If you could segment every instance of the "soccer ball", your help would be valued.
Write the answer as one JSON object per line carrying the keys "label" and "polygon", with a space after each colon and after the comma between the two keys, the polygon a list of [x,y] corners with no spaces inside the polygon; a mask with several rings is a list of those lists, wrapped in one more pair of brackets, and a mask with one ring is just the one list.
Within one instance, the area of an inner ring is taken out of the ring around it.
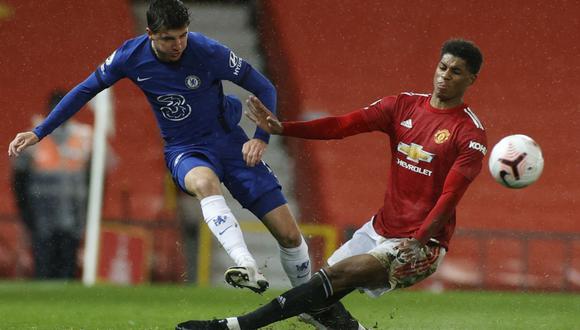
{"label": "soccer ball", "polygon": [[498,142],[492,149],[489,159],[489,169],[492,176],[497,182],[509,188],[523,188],[535,182],[540,176],[543,169],[544,161],[540,147],[535,141],[526,135],[518,134],[505,137]]}

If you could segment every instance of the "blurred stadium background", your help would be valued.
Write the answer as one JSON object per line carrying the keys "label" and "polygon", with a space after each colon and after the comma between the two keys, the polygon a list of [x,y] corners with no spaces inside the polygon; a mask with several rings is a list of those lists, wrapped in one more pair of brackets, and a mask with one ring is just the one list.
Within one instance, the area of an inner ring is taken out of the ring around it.
{"label": "blurred stadium background", "polygon": [[[190,29],[220,40],[269,76],[278,88],[280,118],[291,120],[307,119],[330,114],[340,114],[365,105],[381,97],[405,91],[430,92],[433,72],[441,43],[452,36],[474,40],[484,52],[485,62],[479,79],[465,98],[487,127],[489,148],[505,135],[520,133],[531,136],[542,146],[546,163],[543,176],[534,186],[521,190],[509,190],[495,184],[485,169],[459,206],[457,231],[446,259],[438,273],[421,286],[432,290],[473,289],[580,292],[580,168],[576,161],[580,154],[580,93],[580,20],[580,2],[561,0],[541,2],[491,0],[448,3],[429,1],[203,1],[189,2],[193,18]],[[107,139],[118,159],[116,166],[108,171],[105,182],[101,246],[98,270],[99,281],[124,284],[189,282],[203,285],[223,285],[222,272],[231,263],[201,223],[195,200],[179,194],[165,172],[161,142],[151,111],[140,91],[127,80],[113,86],[114,108],[113,131]],[[47,97],[54,88],[73,88],[125,40],[143,32],[146,2],[106,0],[48,1],[0,0],[0,38],[5,46],[0,57],[0,138],[5,148],[16,133],[29,128],[31,115],[43,112]],[[388,140],[376,133],[354,137],[344,141],[315,142],[292,139],[273,139],[266,158],[282,181],[288,199],[309,237],[316,269],[329,252],[381,206],[387,174]],[[10,182],[10,161],[5,155],[0,165],[0,279],[29,279],[33,271],[28,242],[17,213]],[[248,242],[275,288],[283,288],[289,285],[280,268],[276,244],[254,217],[232,201],[231,206],[245,228]],[[88,107],[75,116],[82,121],[93,124],[93,111]],[[129,275],[115,278],[112,260],[121,254],[126,257],[115,265]],[[226,88],[244,98],[249,94],[229,84]],[[254,130],[244,119],[244,128]],[[83,267],[79,260],[79,279]]]}

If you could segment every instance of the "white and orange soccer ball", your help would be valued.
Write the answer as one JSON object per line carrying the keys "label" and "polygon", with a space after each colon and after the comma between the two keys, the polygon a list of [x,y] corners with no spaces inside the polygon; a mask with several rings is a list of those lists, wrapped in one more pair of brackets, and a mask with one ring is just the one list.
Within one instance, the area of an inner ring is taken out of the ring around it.
{"label": "white and orange soccer ball", "polygon": [[497,182],[509,188],[523,188],[533,183],[539,179],[543,170],[544,162],[540,146],[531,138],[525,135],[519,134],[504,137],[492,149],[489,159],[489,169],[492,176]]}

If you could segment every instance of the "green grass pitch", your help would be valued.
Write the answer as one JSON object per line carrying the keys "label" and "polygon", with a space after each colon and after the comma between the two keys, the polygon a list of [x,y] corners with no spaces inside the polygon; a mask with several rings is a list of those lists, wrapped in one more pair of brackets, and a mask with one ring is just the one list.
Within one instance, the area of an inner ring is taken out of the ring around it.
{"label": "green grass pitch", "polygon": [[[272,290],[262,296],[243,290],[223,288],[201,288],[183,285],[122,287],[99,285],[88,289],[77,283],[37,282],[0,282],[0,329],[173,329],[176,323],[193,318],[202,319],[230,316],[250,311],[256,307],[269,301],[281,292]],[[580,294],[549,294],[493,292],[447,292],[439,294],[404,290],[384,295],[376,300],[354,292],[344,300],[346,306],[366,327],[378,329],[580,329]],[[293,318],[270,326],[266,329],[311,329]]]}

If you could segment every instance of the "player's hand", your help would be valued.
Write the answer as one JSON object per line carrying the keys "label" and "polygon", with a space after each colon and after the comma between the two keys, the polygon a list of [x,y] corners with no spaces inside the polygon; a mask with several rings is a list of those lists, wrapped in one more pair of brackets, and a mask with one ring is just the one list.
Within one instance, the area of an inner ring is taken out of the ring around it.
{"label": "player's hand", "polygon": [[24,149],[37,143],[39,139],[34,132],[28,131],[30,132],[26,132],[18,133],[9,145],[8,152],[9,157],[15,157],[20,155],[20,154]]}
{"label": "player's hand", "polygon": [[274,134],[278,135],[282,133],[283,127],[281,123],[270,110],[268,110],[258,98],[254,96],[250,96],[246,101],[246,103],[249,109],[245,111],[246,116],[255,123],[259,127],[270,134]]}
{"label": "player's hand", "polygon": [[398,251],[397,256],[398,261],[402,263],[410,263],[414,266],[415,262],[425,257],[425,246],[415,238],[409,238],[411,239],[406,239],[402,241],[398,247]]}
{"label": "player's hand", "polygon": [[251,139],[245,143],[242,148],[243,158],[246,163],[248,167],[253,167],[260,162],[265,151],[267,147],[267,143],[262,140],[254,138],[255,139]]}

